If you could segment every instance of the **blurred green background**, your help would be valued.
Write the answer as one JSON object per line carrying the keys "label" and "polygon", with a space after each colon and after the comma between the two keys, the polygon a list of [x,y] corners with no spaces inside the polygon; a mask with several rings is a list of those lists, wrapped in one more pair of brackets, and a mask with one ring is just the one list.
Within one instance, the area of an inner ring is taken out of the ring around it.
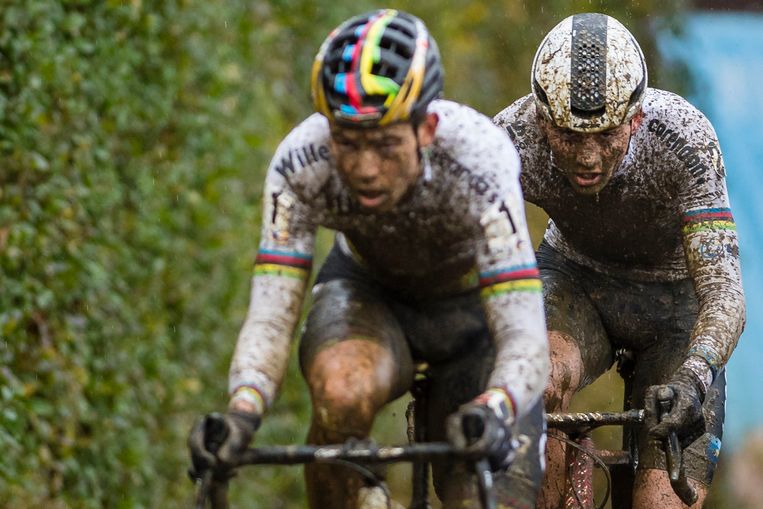
{"label": "blurred green background", "polygon": [[[0,14],[0,508],[187,508],[192,501],[185,437],[196,415],[226,407],[227,366],[247,305],[251,268],[258,241],[261,185],[268,160],[280,139],[311,110],[308,67],[327,32],[347,17],[383,5],[363,0],[326,2],[299,0],[261,1],[21,0],[2,2]],[[578,11],[600,11],[616,16],[637,35],[649,60],[651,85],[681,92],[687,83],[680,68],[668,74],[659,71],[653,33],[657,26],[679,31],[685,1],[448,1],[384,3],[422,16],[440,45],[446,71],[446,96],[492,115],[529,91],[529,65],[540,40],[560,19]],[[304,506],[301,470],[287,467],[243,471],[232,485],[235,507],[283,508]],[[260,444],[303,441],[309,417],[306,388],[293,361],[282,393],[257,436]],[[619,409],[621,399],[618,377],[610,373],[578,399],[578,408]],[[405,401],[386,410],[374,430],[379,441],[403,442]],[[529,208],[533,237],[538,242],[546,222],[542,212]],[[391,477],[396,490],[404,490],[406,471],[396,468]],[[712,503],[714,507],[736,507],[727,494]],[[323,231],[319,259],[332,238]],[[601,443],[617,442],[608,434]]]}

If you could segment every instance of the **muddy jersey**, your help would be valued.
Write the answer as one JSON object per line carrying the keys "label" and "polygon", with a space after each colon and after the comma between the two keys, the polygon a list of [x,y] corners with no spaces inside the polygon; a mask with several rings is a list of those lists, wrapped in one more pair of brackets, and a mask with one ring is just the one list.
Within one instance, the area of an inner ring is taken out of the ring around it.
{"label": "muddy jersey", "polygon": [[544,238],[553,248],[574,262],[611,276],[643,281],[671,281],[692,278],[700,306],[700,313],[693,331],[688,355],[703,358],[714,372],[725,364],[735,346],[744,325],[744,299],[741,281],[737,235],[727,196],[724,165],[715,132],[706,117],[682,98],[666,91],[648,88],[643,105],[644,118],[639,128],[633,133],[627,154],[610,181],[597,196],[577,195],[560,169],[555,168],[548,144],[539,126],[532,94],[521,98],[495,117],[496,124],[507,130],[519,151],[522,163],[521,181],[525,199],[543,208],[551,218]]}
{"label": "muddy jersey", "polygon": [[260,246],[256,261],[248,316],[239,337],[230,372],[230,388],[235,397],[259,397],[265,407],[272,401],[286,366],[290,340],[298,318],[311,265],[316,227],[323,226],[339,232],[339,243],[369,272],[378,284],[410,298],[437,298],[479,287],[498,352],[495,368],[488,385],[507,394],[518,413],[522,413],[541,395],[548,373],[548,356],[540,280],[526,224],[519,182],[519,158],[508,137],[484,116],[467,107],[448,101],[433,101],[428,110],[439,115],[435,141],[424,153],[422,175],[407,195],[392,211],[375,213],[363,211],[339,175],[329,149],[329,122],[316,113],[296,127],[281,143],[271,163],[266,177]]}

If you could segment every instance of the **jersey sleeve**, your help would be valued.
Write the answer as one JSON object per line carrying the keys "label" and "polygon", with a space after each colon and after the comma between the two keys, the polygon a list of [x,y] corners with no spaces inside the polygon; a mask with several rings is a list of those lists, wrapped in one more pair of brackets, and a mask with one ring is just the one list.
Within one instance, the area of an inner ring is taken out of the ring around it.
{"label": "jersey sleeve", "polygon": [[490,328],[496,344],[496,362],[485,393],[489,400],[496,396],[512,408],[508,416],[517,416],[525,414],[542,394],[547,382],[550,363],[542,296],[542,286],[525,218],[522,194],[518,179],[520,162],[516,151],[507,138],[503,155],[500,159],[504,167],[498,169],[500,191],[496,200],[483,209],[480,221],[483,237],[478,246],[477,261],[481,296]]}
{"label": "jersey sleeve", "polygon": [[248,312],[237,341],[229,372],[229,390],[232,400],[240,398],[252,403],[262,413],[273,401],[286,370],[291,341],[299,316],[311,267],[316,226],[310,220],[313,215],[310,207],[295,189],[294,181],[300,176],[282,162],[290,160],[293,143],[287,138],[280,146],[269,167],[264,188],[260,243],[254,267]]}
{"label": "jersey sleeve", "polygon": [[697,374],[706,386],[711,383],[718,371],[725,366],[743,330],[745,319],[745,307],[741,276],[738,237],[727,194],[724,164],[715,132],[707,119],[695,110],[696,118],[692,118],[693,130],[685,139],[702,140],[691,145],[679,137],[675,144],[686,143],[684,148],[676,146],[673,150],[682,163],[679,175],[679,189],[682,213],[682,238],[689,273],[693,281],[699,304],[698,316],[693,330],[685,364]]}

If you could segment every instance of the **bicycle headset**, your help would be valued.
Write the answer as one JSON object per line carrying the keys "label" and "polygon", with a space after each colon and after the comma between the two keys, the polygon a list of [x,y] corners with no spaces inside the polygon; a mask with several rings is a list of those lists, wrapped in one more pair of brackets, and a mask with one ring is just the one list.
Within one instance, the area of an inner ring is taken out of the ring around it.
{"label": "bicycle headset", "polygon": [[410,121],[415,124],[423,118],[429,103],[441,95],[443,87],[443,70],[437,45],[420,19],[407,13],[391,9],[374,11],[351,18],[334,29],[323,43],[314,61],[311,81],[312,95],[316,111],[327,117],[330,122],[349,127],[381,127],[395,122]]}
{"label": "bicycle headset", "polygon": [[577,132],[590,133],[600,132],[623,125],[640,110],[647,85],[647,68],[641,48],[631,33],[617,20],[609,16],[597,13],[583,13],[566,18],[550,31],[540,44],[532,65],[531,84],[537,110],[555,126]]}

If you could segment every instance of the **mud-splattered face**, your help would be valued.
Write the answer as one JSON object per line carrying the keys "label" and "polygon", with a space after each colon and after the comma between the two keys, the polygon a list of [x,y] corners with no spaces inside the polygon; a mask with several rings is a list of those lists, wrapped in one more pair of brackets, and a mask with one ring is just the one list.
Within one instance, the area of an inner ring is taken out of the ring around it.
{"label": "mud-splattered face", "polygon": [[437,116],[431,115],[414,130],[410,123],[401,123],[373,129],[354,129],[332,126],[330,148],[336,161],[336,165],[342,179],[352,191],[362,208],[369,211],[382,212],[387,211],[395,207],[419,178],[422,170],[419,160],[418,147],[424,147],[433,141],[437,120]]}
{"label": "mud-splattered face", "polygon": [[581,194],[590,195],[598,193],[606,186],[627,152],[632,131],[638,127],[642,116],[638,115],[629,122],[616,128],[596,133],[582,133],[556,127],[545,119],[541,119],[542,128],[547,137],[555,165],[564,172],[574,190]]}

